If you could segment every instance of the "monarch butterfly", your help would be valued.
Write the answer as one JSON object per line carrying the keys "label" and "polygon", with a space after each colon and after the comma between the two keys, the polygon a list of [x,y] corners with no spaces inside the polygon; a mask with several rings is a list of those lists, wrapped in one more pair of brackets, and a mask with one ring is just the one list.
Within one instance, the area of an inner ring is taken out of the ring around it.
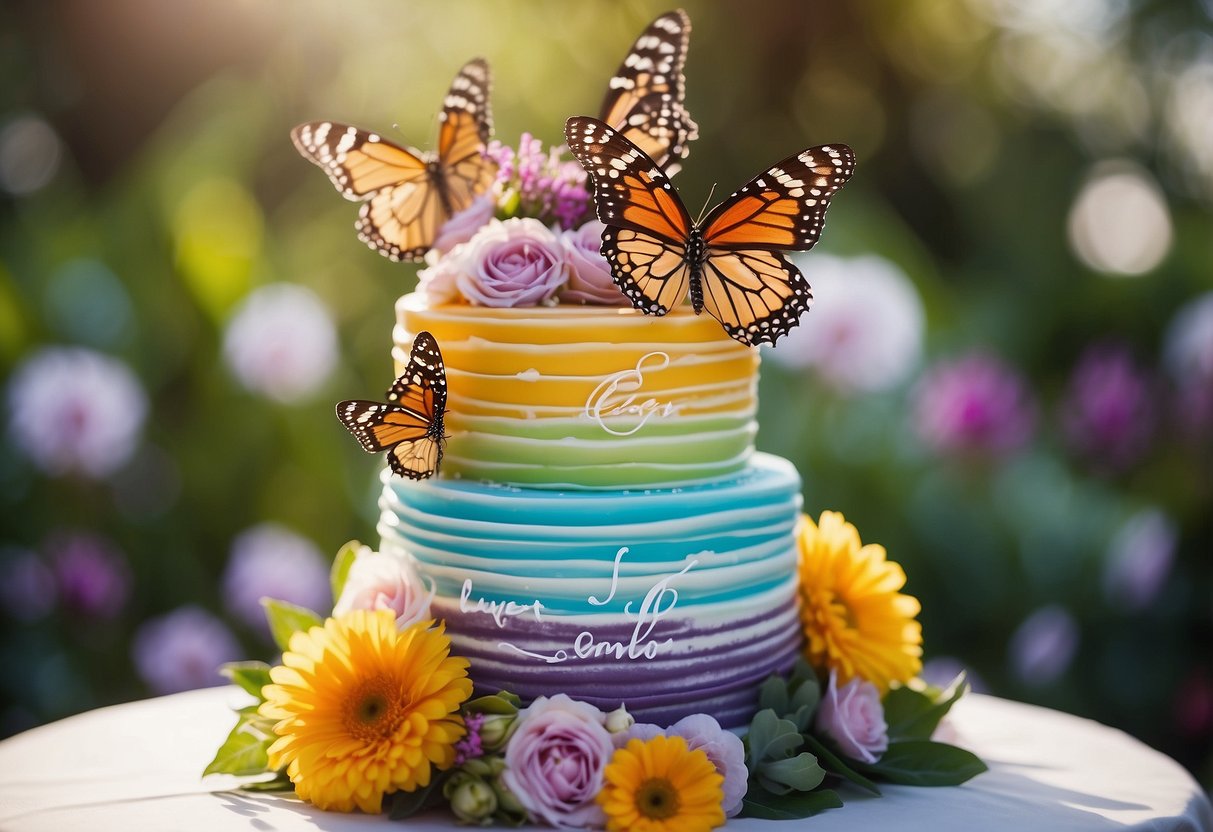
{"label": "monarch butterfly", "polygon": [[687,156],[689,142],[698,137],[698,128],[683,105],[685,79],[683,75],[691,28],[689,18],[683,10],[675,10],[657,17],[637,39],[609,83],[600,112],[600,120],[617,129],[672,175],[678,170],[677,160]]}
{"label": "monarch butterfly", "polygon": [[417,480],[428,478],[438,471],[441,463],[447,388],[444,365],[438,344],[432,334],[423,331],[416,335],[406,369],[386,393],[387,404],[361,400],[341,401],[336,408],[337,417],[369,454],[387,450],[387,460],[392,471],[401,476]]}
{"label": "monarch butterfly", "polygon": [[293,143],[303,156],[322,168],[346,199],[363,202],[356,226],[360,240],[392,261],[419,259],[428,251],[443,224],[492,185],[497,165],[482,153],[492,131],[488,97],[490,80],[487,62],[477,58],[465,64],[452,82],[443,104],[437,153],[429,153],[396,145],[374,133],[340,123],[324,121],[301,124],[292,130]]}
{"label": "monarch butterfly", "polygon": [[689,293],[696,315],[706,308],[731,337],[747,345],[774,342],[796,325],[813,300],[807,280],[779,251],[809,249],[818,241],[830,198],[847,182],[854,170],[854,154],[848,146],[837,144],[810,148],[785,159],[761,173],[714,208],[700,224],[693,221],[663,171],[643,150],[606,124],[585,116],[568,119],[564,132],[571,151],[591,177],[598,218],[605,224],[601,252],[611,265],[613,279],[636,308],[653,315],[665,315]]}

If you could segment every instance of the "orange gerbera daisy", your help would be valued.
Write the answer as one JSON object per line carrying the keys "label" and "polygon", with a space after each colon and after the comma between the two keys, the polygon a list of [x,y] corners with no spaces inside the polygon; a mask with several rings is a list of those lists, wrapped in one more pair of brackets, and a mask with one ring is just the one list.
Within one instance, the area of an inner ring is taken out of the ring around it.
{"label": "orange gerbera daisy", "polygon": [[637,832],[704,832],[724,823],[722,777],[703,750],[690,750],[682,737],[657,735],[647,742],[632,738],[624,748],[618,749],[604,770],[605,783],[597,798],[606,815],[608,832],[632,831]]}

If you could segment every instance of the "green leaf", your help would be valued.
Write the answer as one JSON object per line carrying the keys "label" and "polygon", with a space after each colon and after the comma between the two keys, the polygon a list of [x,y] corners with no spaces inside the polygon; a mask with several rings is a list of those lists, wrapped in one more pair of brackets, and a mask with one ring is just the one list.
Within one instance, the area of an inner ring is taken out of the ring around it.
{"label": "green leaf", "polygon": [[432,805],[436,805],[441,795],[442,786],[448,778],[447,773],[433,776],[429,785],[411,792],[398,791],[389,797],[388,816],[390,820],[404,820]]}
{"label": "green leaf", "polygon": [[521,703],[520,697],[514,694],[504,690],[492,695],[483,696],[468,702],[464,705],[465,712],[492,715],[512,716],[518,713]]}
{"label": "green leaf", "polygon": [[777,715],[783,715],[788,713],[789,707],[788,686],[784,679],[773,674],[761,685],[759,695],[759,710],[771,710]]}
{"label": "green leaf", "polygon": [[220,667],[220,674],[224,676],[261,701],[266,700],[261,691],[265,685],[271,684],[270,673],[270,666],[262,662],[251,661],[226,663]]}
{"label": "green leaf", "polygon": [[752,784],[744,799],[742,816],[773,820],[787,820],[804,818],[832,808],[840,808],[843,804],[838,794],[831,790],[824,790],[776,795]]}
{"label": "green leaf", "polygon": [[334,604],[340,598],[350,570],[362,547],[359,540],[350,540],[340,548],[335,556],[330,572],[330,580]]}
{"label": "green leaf", "polygon": [[267,792],[292,791],[294,787],[285,772],[279,772],[273,779],[260,781],[254,781],[242,784],[240,788],[245,791],[256,792]]}
{"label": "green leaf", "polygon": [[763,762],[789,757],[798,750],[802,743],[800,734],[792,722],[778,718],[772,710],[767,709],[759,712],[752,720],[749,733],[746,738],[749,756],[748,761],[751,773]]}
{"label": "green leaf", "polygon": [[245,722],[242,718],[217,752],[211,763],[204,769],[203,776],[218,773],[245,776],[264,773],[268,770],[268,759],[267,750],[273,739],[260,737],[245,730]]}
{"label": "green leaf", "polygon": [[894,688],[886,695],[883,703],[890,740],[928,740],[942,719],[969,688],[962,674],[937,697],[933,698],[924,693],[905,687]]}
{"label": "green leaf", "polygon": [[893,783],[917,786],[945,786],[958,785],[987,770],[987,766],[975,755],[968,751],[951,745],[925,740],[905,740],[891,743],[879,762],[872,764],[856,764],[859,769]]}
{"label": "green leaf", "polygon": [[768,789],[772,782],[796,791],[805,792],[810,791],[820,785],[824,779],[826,773],[812,754],[802,752],[796,756],[759,764],[758,777]]}
{"label": "green leaf", "polygon": [[804,739],[807,746],[817,757],[819,762],[830,773],[844,779],[877,796],[881,794],[880,790],[872,781],[855,771],[845,760],[813,735],[806,735]]}
{"label": "green leaf", "polygon": [[295,632],[308,629],[313,626],[319,626],[323,623],[318,614],[306,608],[271,598],[262,598],[261,603],[265,610],[273,639],[278,647],[284,651],[288,650],[290,638]]}

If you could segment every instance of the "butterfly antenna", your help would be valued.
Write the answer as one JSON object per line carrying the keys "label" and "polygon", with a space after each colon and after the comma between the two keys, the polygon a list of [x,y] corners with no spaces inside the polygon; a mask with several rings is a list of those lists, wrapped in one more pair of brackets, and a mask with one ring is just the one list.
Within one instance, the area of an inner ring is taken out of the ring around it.
{"label": "butterfly antenna", "polygon": [[713,183],[699,214],[695,221],[695,225],[698,226],[702,220],[704,215],[707,211],[708,207],[711,202],[717,183]]}

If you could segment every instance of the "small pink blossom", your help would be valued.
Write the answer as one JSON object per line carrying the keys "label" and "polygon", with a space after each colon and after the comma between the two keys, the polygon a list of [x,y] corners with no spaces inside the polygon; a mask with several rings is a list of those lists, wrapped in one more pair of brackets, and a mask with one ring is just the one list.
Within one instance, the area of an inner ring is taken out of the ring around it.
{"label": "small pink blossom", "polygon": [[507,746],[505,754],[506,770],[501,776],[503,783],[517,798],[533,822],[564,828],[579,827],[602,828],[606,819],[595,799],[603,785],[603,772],[614,751],[611,735],[604,726],[604,715],[591,705],[573,700],[562,693],[550,698],[541,697],[519,713],[517,730]]}
{"label": "small pink blossom", "polygon": [[561,302],[609,306],[631,306],[629,301],[612,279],[610,265],[600,252],[604,224],[597,220],[590,220],[577,229],[561,232],[560,239],[569,268],[568,284],[560,291]]}
{"label": "small pink blossom", "polygon": [[447,220],[440,229],[431,246],[430,251],[440,255],[447,253],[457,245],[467,242],[485,225],[493,218],[496,210],[496,204],[492,196],[482,195],[472,201],[470,205]]}
{"label": "small pink blossom", "polygon": [[878,689],[869,682],[856,678],[839,688],[836,681],[836,673],[832,671],[827,688],[816,717],[816,728],[834,741],[844,756],[865,763],[875,763],[888,748],[887,727]]}
{"label": "small pink blossom", "polygon": [[624,747],[631,738],[647,741],[658,735],[683,737],[689,750],[703,750],[724,780],[722,785],[723,797],[722,807],[729,818],[735,816],[741,811],[748,786],[749,773],[745,761],[745,749],[742,740],[735,734],[722,728],[716,719],[706,714],[695,714],[685,717],[664,730],[655,725],[638,723],[613,737],[616,748]]}
{"label": "small pink blossom", "polygon": [[342,592],[333,609],[333,616],[340,616],[354,610],[390,610],[395,614],[398,629],[402,630],[415,623],[429,619],[432,594],[425,591],[419,578],[403,559],[371,551],[369,547],[363,545],[350,568]]}

